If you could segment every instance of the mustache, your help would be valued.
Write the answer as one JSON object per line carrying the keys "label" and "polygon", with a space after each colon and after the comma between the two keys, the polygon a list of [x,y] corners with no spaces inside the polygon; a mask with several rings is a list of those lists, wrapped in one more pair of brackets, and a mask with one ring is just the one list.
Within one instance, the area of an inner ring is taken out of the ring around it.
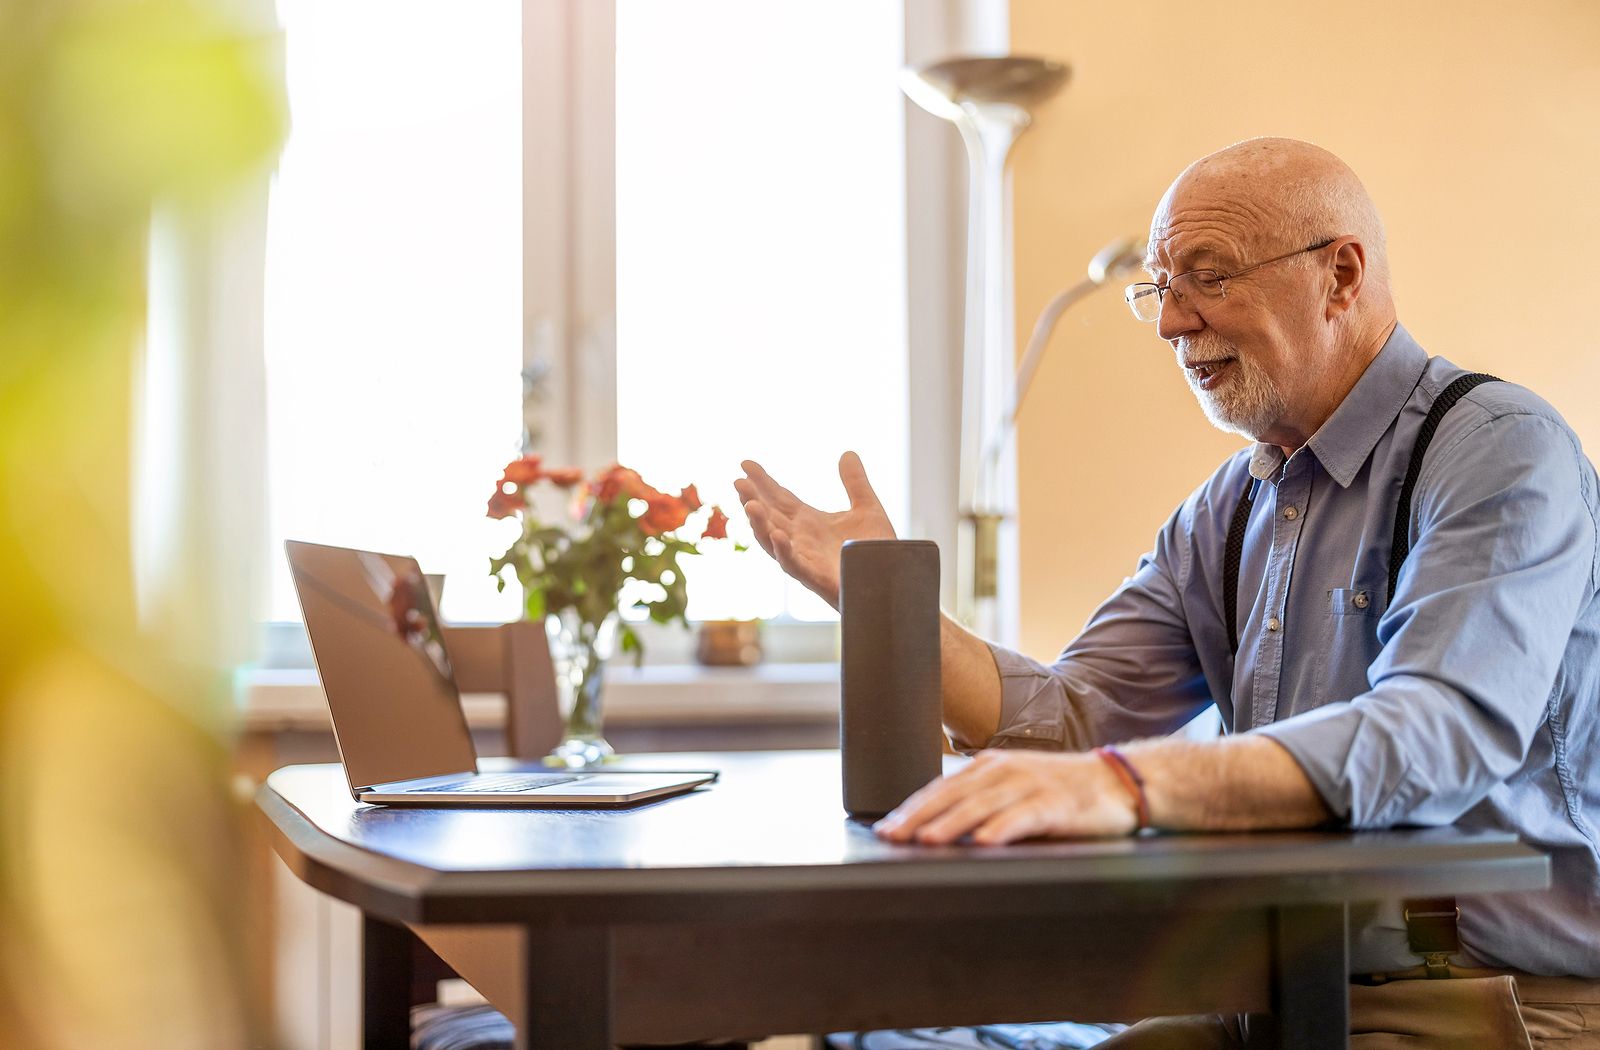
{"label": "mustache", "polygon": [[1180,363],[1186,366],[1209,363],[1238,357],[1237,349],[1222,338],[1214,336],[1180,337],[1176,350]]}

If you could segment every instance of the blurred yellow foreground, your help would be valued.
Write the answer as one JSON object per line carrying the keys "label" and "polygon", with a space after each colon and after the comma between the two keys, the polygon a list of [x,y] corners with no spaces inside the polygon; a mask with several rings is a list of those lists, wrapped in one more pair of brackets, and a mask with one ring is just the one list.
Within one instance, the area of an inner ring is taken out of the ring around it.
{"label": "blurred yellow foreground", "polygon": [[[182,629],[140,610],[146,578],[134,585],[134,429],[144,341],[148,239],[153,210],[199,219],[249,180],[264,184],[287,120],[271,11],[219,0],[0,0],[0,1027],[0,1046],[29,1048],[232,1047],[267,1043],[244,962],[238,830],[245,808],[228,793],[226,764],[231,703],[221,639],[254,611],[246,606],[194,610],[208,630]],[[173,521],[206,516],[208,492],[183,491]]]}

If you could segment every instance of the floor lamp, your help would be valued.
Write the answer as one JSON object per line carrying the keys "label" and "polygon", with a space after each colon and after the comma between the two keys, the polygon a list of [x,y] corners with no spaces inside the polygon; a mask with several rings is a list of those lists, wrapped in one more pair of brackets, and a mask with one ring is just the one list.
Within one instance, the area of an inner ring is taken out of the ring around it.
{"label": "floor lamp", "polygon": [[905,70],[901,83],[906,96],[931,113],[957,125],[969,158],[966,287],[963,351],[959,489],[961,524],[957,555],[957,618],[981,635],[1004,644],[1016,644],[1018,607],[1014,510],[1016,501],[1013,444],[1008,440],[1000,458],[999,485],[981,479],[984,439],[1001,431],[1007,413],[1013,373],[1014,341],[1009,193],[1006,166],[1012,144],[1032,123],[1032,108],[1057,92],[1071,77],[1068,65],[1046,59],[1018,56],[952,58]]}
{"label": "floor lamp", "polygon": [[[1005,410],[998,428],[987,436],[978,471],[977,487],[980,493],[989,488],[998,489],[1001,459],[1014,432],[1017,417],[1055,327],[1064,312],[1073,305],[1106,284],[1141,269],[1144,261],[1144,242],[1134,237],[1125,237],[1109,243],[1089,261],[1085,278],[1057,293],[1040,312],[1007,394]],[[991,504],[998,501],[998,495],[991,495],[979,504]]]}

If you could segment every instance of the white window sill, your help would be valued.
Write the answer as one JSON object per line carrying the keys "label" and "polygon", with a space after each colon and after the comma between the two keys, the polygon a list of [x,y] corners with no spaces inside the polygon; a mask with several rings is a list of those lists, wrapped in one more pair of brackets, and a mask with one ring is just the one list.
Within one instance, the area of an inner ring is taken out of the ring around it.
{"label": "white window sill", "polygon": [[[837,722],[839,711],[839,668],[837,663],[768,663],[749,668],[710,668],[692,664],[607,667],[604,700],[608,725],[701,725],[818,724]],[[328,727],[329,715],[317,673],[310,669],[252,669],[240,674],[236,691],[245,731],[323,730]],[[496,694],[465,694],[461,701],[470,727],[496,728],[504,722],[504,697]]]}

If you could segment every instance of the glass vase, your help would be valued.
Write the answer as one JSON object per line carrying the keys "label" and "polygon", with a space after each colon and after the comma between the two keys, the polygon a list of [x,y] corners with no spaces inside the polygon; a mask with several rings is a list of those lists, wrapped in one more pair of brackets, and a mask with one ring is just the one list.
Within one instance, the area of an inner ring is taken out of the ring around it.
{"label": "glass vase", "polygon": [[604,739],[602,698],[605,665],[614,650],[618,615],[614,611],[597,626],[583,621],[573,609],[547,616],[545,625],[556,683],[559,709],[565,723],[564,739],[544,760],[546,764],[568,768],[583,768],[600,764],[614,754],[613,747]]}

